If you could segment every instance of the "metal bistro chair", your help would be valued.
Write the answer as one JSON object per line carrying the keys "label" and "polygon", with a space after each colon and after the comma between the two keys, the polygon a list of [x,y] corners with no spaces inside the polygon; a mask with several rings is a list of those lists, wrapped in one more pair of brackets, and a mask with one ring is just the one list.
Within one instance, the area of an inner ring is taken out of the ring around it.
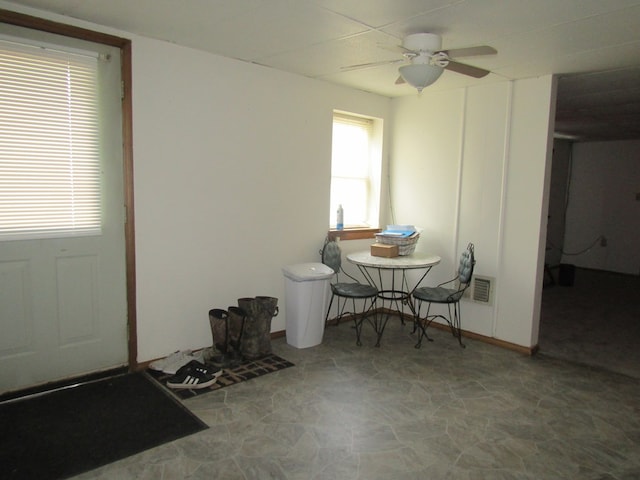
{"label": "metal bistro chair", "polygon": [[[449,325],[453,335],[457,337],[461,346],[465,347],[461,339],[461,321],[460,300],[470,284],[475,264],[474,245],[469,243],[466,250],[461,255],[456,277],[435,287],[420,287],[413,292],[413,296],[416,301],[414,331],[419,328],[419,338],[415,348],[420,348],[423,337],[431,341],[426,332],[427,328],[435,318],[444,319]],[[448,309],[448,315],[429,315],[431,306],[433,303],[440,304],[446,304]],[[420,313],[424,301],[428,304],[425,317],[421,319]]]}
{"label": "metal bistro chair", "polygon": [[[334,318],[337,326],[343,317],[348,315],[353,317],[356,331],[357,345],[361,346],[361,338],[362,323],[372,311],[376,303],[378,292],[377,288],[368,284],[363,284],[342,269],[342,259],[341,250],[336,241],[327,240],[321,252],[322,259],[322,263],[333,269],[336,275],[336,281],[331,283],[331,288],[332,294],[331,298],[325,319],[325,325],[328,323],[332,305],[336,297],[338,297],[337,306],[338,315]],[[356,307],[356,300],[363,300],[363,306],[362,311],[358,313]],[[344,274],[354,282],[340,282],[340,274]],[[350,298],[352,311],[345,311]],[[342,304],[340,301],[341,297],[343,300]]]}

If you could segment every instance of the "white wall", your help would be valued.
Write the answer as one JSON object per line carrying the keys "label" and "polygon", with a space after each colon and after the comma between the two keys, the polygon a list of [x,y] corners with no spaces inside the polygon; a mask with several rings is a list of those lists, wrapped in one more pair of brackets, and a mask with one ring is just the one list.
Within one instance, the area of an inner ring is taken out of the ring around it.
{"label": "white wall", "polygon": [[[640,153],[640,141],[596,142],[575,143],[572,150],[571,176],[569,190],[564,251],[572,255],[563,255],[562,261],[582,267],[598,269],[627,274],[638,275],[640,271],[640,201],[636,200],[636,194],[640,192],[640,169],[637,164]],[[606,247],[600,246],[598,239],[601,235],[605,236],[607,241]],[[572,254],[584,252],[578,255]]]}
{"label": "white wall", "polygon": [[495,293],[493,306],[463,301],[463,329],[526,347],[536,345],[546,226],[546,201],[551,149],[549,141],[555,101],[554,81],[551,76],[435,93],[424,91],[420,97],[407,97],[394,100],[394,116],[392,136],[392,196],[395,216],[399,223],[412,223],[425,228],[417,249],[442,256],[442,263],[430,273],[427,282],[433,284],[452,278],[460,254],[469,241],[475,244],[477,261],[476,274],[495,278]]}
{"label": "white wall", "polygon": [[334,108],[387,119],[391,101],[385,98],[144,38],[133,38],[133,93],[139,360],[154,358],[180,348],[197,348],[212,344],[207,315],[209,308],[227,308],[239,298],[263,295],[278,297],[281,313],[273,320],[272,331],[285,330],[283,265],[320,260],[318,253],[328,229],[332,114]]}
{"label": "white wall", "polygon": [[511,122],[509,127],[506,187],[503,205],[503,236],[499,261],[495,327],[495,337],[517,344],[527,346],[537,346],[544,267],[549,192],[553,143],[553,124],[555,116],[556,92],[556,82],[553,77],[547,76],[514,82],[511,106]]}

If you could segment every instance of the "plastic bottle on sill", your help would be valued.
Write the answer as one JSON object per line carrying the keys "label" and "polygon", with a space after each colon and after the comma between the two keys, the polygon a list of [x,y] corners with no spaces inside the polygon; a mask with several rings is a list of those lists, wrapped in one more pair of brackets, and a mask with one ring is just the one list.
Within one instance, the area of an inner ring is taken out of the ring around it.
{"label": "plastic bottle on sill", "polygon": [[344,211],[342,205],[340,204],[337,211],[337,216],[336,229],[339,230],[343,230],[344,228]]}

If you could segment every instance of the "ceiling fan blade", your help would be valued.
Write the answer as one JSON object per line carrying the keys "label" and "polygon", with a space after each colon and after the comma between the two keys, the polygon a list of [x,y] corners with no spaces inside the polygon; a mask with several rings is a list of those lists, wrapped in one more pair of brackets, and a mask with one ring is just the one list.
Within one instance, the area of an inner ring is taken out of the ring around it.
{"label": "ceiling fan blade", "polygon": [[453,61],[449,61],[449,63],[444,68],[451,71],[462,74],[470,76],[476,78],[480,78],[484,77],[490,73],[490,71],[469,65]]}
{"label": "ceiling fan blade", "polygon": [[445,50],[441,50],[450,58],[456,58],[473,56],[488,55],[497,54],[497,50],[495,48],[488,46],[477,46],[473,47]]}
{"label": "ceiling fan blade", "polygon": [[366,63],[347,66],[341,67],[341,71],[347,71],[361,69],[369,68],[379,66],[403,62],[407,59],[402,58],[402,59],[373,62]]}
{"label": "ceiling fan blade", "polygon": [[395,84],[398,85],[402,84],[406,83],[406,82],[402,76],[400,76],[396,79]]}

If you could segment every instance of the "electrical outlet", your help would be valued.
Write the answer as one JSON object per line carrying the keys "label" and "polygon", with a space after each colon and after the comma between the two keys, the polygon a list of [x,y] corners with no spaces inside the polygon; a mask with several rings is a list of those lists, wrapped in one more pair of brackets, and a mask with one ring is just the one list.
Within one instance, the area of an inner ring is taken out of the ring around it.
{"label": "electrical outlet", "polygon": [[607,245],[607,240],[605,236],[601,236],[600,242],[600,246],[602,247],[606,247]]}

